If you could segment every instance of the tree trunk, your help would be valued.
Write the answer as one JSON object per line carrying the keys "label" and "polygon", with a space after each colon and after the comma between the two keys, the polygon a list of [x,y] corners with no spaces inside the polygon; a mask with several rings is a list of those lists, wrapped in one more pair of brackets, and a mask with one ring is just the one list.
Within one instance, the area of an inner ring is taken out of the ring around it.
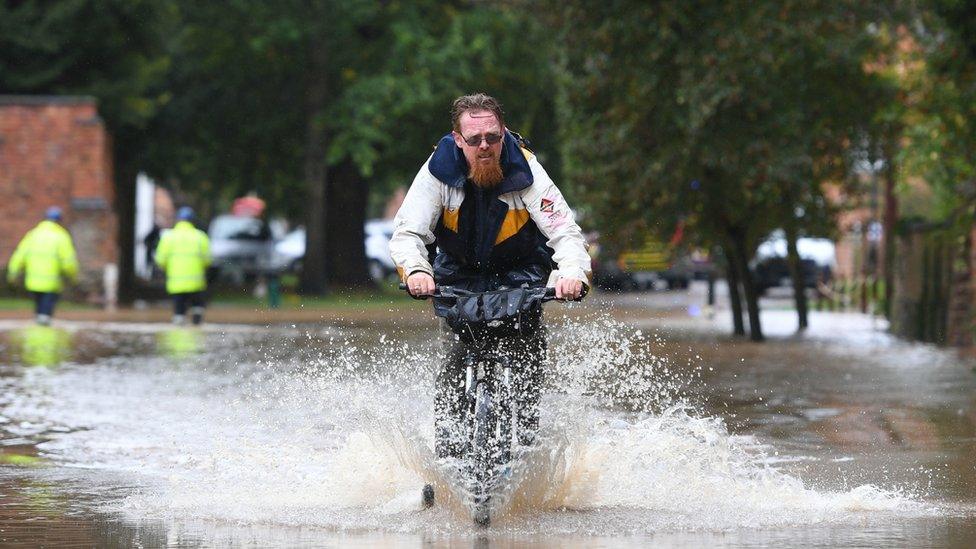
{"label": "tree trunk", "polygon": [[313,39],[310,45],[310,63],[306,93],[306,138],[304,168],[308,201],[306,211],[306,243],[300,290],[303,295],[322,295],[326,293],[326,284],[328,269],[325,250],[327,226],[328,222],[326,202],[327,176],[326,151],[328,138],[325,127],[325,121],[328,89],[327,84],[327,53],[323,44]]}
{"label": "tree trunk", "polygon": [[364,244],[364,226],[369,189],[367,181],[362,178],[354,164],[347,160],[333,170],[328,185],[326,200],[326,215],[330,222],[329,230],[326,236],[326,255],[330,263],[327,280],[329,287],[334,289],[338,287],[356,289],[376,287],[368,273]]}
{"label": "tree trunk", "polygon": [[134,262],[135,238],[135,184],[138,171],[129,157],[131,153],[117,141],[114,152],[114,168],[115,202],[114,206],[118,224],[117,232],[118,244],[118,302],[126,304],[133,302],[136,297]]}
{"label": "tree trunk", "polygon": [[745,336],[740,288],[739,269],[730,244],[728,244],[722,247],[726,259],[727,267],[726,271],[733,322],[733,334],[739,336]]}
{"label": "tree trunk", "polygon": [[894,283],[895,239],[894,232],[898,214],[898,204],[895,192],[895,170],[893,157],[896,152],[893,139],[886,139],[883,145],[883,153],[885,166],[882,172],[884,181],[883,245],[883,257],[882,261],[884,286],[884,314],[890,321],[892,317],[892,306]]}
{"label": "tree trunk", "polygon": [[798,318],[798,327],[799,331],[804,331],[808,326],[808,307],[803,269],[797,246],[797,232],[795,227],[789,226],[785,228],[787,248],[787,257],[793,285],[794,296]]}
{"label": "tree trunk", "polygon": [[749,253],[747,249],[746,240],[742,230],[731,230],[730,235],[738,267],[738,272],[744,292],[750,326],[750,340],[763,342],[764,338],[761,327],[758,300],[755,281],[748,267]]}

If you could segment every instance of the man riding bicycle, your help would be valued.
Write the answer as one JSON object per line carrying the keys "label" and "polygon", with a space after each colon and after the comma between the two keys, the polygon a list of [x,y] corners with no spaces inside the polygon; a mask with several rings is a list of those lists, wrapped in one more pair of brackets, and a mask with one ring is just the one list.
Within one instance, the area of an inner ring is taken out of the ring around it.
{"label": "man riding bicycle", "polygon": [[[433,296],[436,286],[448,286],[472,293],[511,288],[553,286],[558,299],[578,299],[584,294],[591,271],[584,237],[560,191],[518,135],[506,129],[500,103],[490,96],[480,93],[457,98],[452,105],[453,131],[441,138],[435,150],[416,176],[395,218],[390,253],[412,297]],[[508,329],[490,336],[490,345],[520,365],[515,374],[515,386],[520,402],[517,420],[521,444],[531,444],[538,425],[538,405],[546,344],[540,306],[535,308]],[[454,333],[436,383],[435,404],[435,447],[438,457],[458,457],[459,448],[455,427],[464,399],[465,358],[472,346],[485,344],[485,339],[449,317],[447,323]]]}

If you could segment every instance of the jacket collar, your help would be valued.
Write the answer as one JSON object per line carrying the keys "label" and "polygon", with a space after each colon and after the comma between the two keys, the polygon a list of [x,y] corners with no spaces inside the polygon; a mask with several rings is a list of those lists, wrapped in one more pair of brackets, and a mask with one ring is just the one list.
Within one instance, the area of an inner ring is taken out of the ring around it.
{"label": "jacket collar", "polygon": [[63,231],[67,232],[67,230],[64,226],[57,222],[51,220],[45,219],[40,222],[36,227],[43,230],[52,231]]}
{"label": "jacket collar", "polygon": [[[467,179],[468,165],[462,151],[455,143],[452,134],[448,133],[441,138],[428,164],[428,169],[433,176],[446,185],[456,188],[463,188]],[[500,194],[522,190],[530,186],[534,179],[529,165],[519,146],[518,141],[512,133],[505,129],[505,137],[501,154],[501,163],[504,179],[495,190]]]}

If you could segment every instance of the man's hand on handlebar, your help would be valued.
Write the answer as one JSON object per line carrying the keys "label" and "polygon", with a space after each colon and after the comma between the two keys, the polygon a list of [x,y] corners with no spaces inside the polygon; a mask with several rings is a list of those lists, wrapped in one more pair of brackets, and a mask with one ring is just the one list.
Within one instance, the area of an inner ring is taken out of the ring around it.
{"label": "man's hand on handlebar", "polygon": [[[448,286],[438,288],[430,275],[423,272],[417,272],[408,276],[406,283],[400,285],[401,290],[406,290],[413,298],[424,299],[431,296],[448,297],[457,297],[477,294],[477,292],[469,292],[462,290],[456,290]],[[545,301],[554,299],[567,301],[571,300],[580,301],[586,294],[588,289],[582,281],[568,278],[559,278],[555,286],[548,289]],[[536,290],[544,290],[544,287]]]}
{"label": "man's hand on handlebar", "polygon": [[556,281],[555,290],[557,299],[576,300],[581,298],[583,294],[583,282],[577,279],[565,278],[560,278]]}
{"label": "man's hand on handlebar", "polygon": [[406,281],[407,290],[412,296],[416,297],[429,296],[433,294],[435,290],[435,283],[432,276],[424,272],[416,272],[409,275]]}

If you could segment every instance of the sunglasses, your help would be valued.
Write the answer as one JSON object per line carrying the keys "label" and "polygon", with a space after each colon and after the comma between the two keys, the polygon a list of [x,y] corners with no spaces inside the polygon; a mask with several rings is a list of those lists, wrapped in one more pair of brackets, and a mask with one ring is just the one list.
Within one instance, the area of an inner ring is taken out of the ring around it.
{"label": "sunglasses", "polygon": [[480,145],[483,139],[488,145],[494,145],[498,143],[502,140],[502,135],[498,133],[488,133],[481,136],[464,137],[462,134],[461,136],[464,142],[469,146],[475,147]]}

